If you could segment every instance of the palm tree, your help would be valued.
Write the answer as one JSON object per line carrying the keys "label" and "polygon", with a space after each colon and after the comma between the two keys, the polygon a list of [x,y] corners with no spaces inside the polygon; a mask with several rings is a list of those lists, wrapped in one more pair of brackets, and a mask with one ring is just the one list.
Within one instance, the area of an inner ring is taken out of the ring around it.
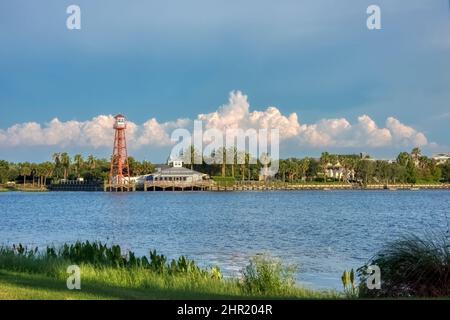
{"label": "palm tree", "polygon": [[417,147],[415,147],[411,152],[411,156],[413,160],[415,165],[417,166],[419,165],[419,161],[422,155],[421,149]]}
{"label": "palm tree", "polygon": [[36,173],[38,177],[38,187],[42,188],[41,187],[43,186],[43,182],[45,174],[45,167],[44,163],[38,163],[36,167]]}
{"label": "palm tree", "polygon": [[245,179],[245,173],[246,159],[246,155],[245,151],[238,151],[236,155],[236,161],[240,168],[241,180],[244,181]]}
{"label": "palm tree", "polygon": [[300,178],[302,178],[303,179],[306,174],[307,170],[308,171],[310,164],[310,160],[306,158],[300,160],[299,164]]}
{"label": "palm tree", "polygon": [[[343,179],[345,179],[345,182],[349,183],[351,179],[351,175],[354,175],[354,169],[356,166],[356,162],[358,161],[354,158],[356,157],[348,156],[346,156],[342,158],[340,163],[343,167],[344,174],[343,175]],[[354,178],[353,176],[352,179]]]}
{"label": "palm tree", "polygon": [[266,182],[268,177],[268,164],[270,161],[270,157],[266,152],[262,153],[259,159],[259,162],[262,166],[262,170],[259,172],[260,176],[262,172],[262,176],[265,183]]}
{"label": "palm tree", "polygon": [[61,166],[61,153],[54,153],[52,156],[53,161],[54,161],[56,177],[59,178],[59,169]]}
{"label": "palm tree", "polygon": [[250,153],[246,153],[245,158],[245,162],[247,165],[248,176],[247,177],[248,180],[251,180],[252,177],[251,172],[251,159],[252,161]]}
{"label": "palm tree", "polygon": [[324,182],[328,181],[327,180],[327,169],[332,157],[331,156],[328,152],[323,152],[320,159],[320,165],[322,173],[324,178]]}
{"label": "palm tree", "polygon": [[20,175],[22,175],[24,180],[23,183],[25,187],[26,181],[26,177],[30,175],[31,175],[32,169],[31,171],[31,167],[29,163],[21,163],[20,166],[19,171],[20,169]]}
{"label": "palm tree", "polygon": [[231,174],[234,179],[235,175],[235,167],[237,163],[237,149],[236,147],[232,147],[226,152],[229,152],[228,156],[231,158],[232,156],[231,167]]}
{"label": "palm tree", "polygon": [[411,156],[406,152],[401,152],[398,156],[396,162],[402,166],[406,167],[410,161],[411,160]]}
{"label": "palm tree", "polygon": [[218,159],[221,159],[221,176],[224,177],[226,176],[226,156],[227,152],[225,148],[223,147],[219,148],[217,151],[216,157],[217,155]]}
{"label": "palm tree", "polygon": [[294,182],[294,181],[299,174],[300,168],[300,164],[298,160],[294,158],[290,158],[287,160],[286,167],[289,182]]}
{"label": "palm tree", "polygon": [[33,188],[35,184],[35,177],[37,173],[37,164],[33,163],[31,163],[30,168],[31,168],[32,182]]}
{"label": "palm tree", "polygon": [[47,185],[47,178],[51,177],[53,174],[55,167],[53,163],[49,162],[45,162],[44,164],[43,162],[44,179],[43,183],[45,184],[43,185]]}
{"label": "palm tree", "polygon": [[52,158],[56,166],[60,165],[61,157],[61,153],[54,153],[52,156]]}
{"label": "palm tree", "polygon": [[191,145],[182,152],[182,159],[184,163],[190,165],[190,169],[194,171],[194,166],[195,164],[199,164],[201,165],[203,160],[202,159],[201,154],[196,150],[194,145],[191,144]]}
{"label": "palm tree", "polygon": [[87,162],[89,169],[94,170],[96,167],[96,160],[94,156],[93,155],[89,155],[87,161]]}
{"label": "palm tree", "polygon": [[84,160],[81,154],[76,154],[74,157],[74,161],[76,173],[78,178],[80,177],[80,172],[84,164]]}
{"label": "palm tree", "polygon": [[70,166],[71,161],[70,157],[67,152],[65,152],[61,154],[60,157],[61,166],[63,167],[64,171],[64,180],[66,180],[68,175],[68,171]]}

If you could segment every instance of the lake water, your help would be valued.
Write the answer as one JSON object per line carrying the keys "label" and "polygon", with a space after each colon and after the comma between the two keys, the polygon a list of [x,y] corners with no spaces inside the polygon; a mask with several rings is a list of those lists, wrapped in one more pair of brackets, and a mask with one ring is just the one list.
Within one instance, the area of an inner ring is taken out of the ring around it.
{"label": "lake water", "polygon": [[226,275],[238,275],[250,256],[263,251],[299,266],[298,281],[314,288],[341,288],[340,279],[343,270],[361,266],[388,241],[408,233],[421,234],[428,231],[446,231],[450,205],[450,191],[303,191],[265,192],[200,192],[70,193],[0,193],[0,243],[6,245],[21,243],[36,246],[57,245],[78,240],[99,240],[120,245],[139,254],[147,254],[151,248],[172,258],[185,254],[204,266],[219,265]]}

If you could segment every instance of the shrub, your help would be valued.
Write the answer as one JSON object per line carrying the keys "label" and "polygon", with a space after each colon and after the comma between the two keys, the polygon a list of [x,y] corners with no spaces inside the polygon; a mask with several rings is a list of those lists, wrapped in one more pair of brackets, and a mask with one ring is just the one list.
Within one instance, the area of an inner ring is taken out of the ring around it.
{"label": "shrub", "polygon": [[164,255],[158,255],[155,250],[151,251],[150,252],[150,269],[151,269],[155,272],[159,273],[163,273],[166,271],[166,267],[167,259]]}
{"label": "shrub", "polygon": [[295,285],[295,273],[297,269],[295,266],[285,266],[278,260],[266,255],[259,254],[251,258],[248,266],[243,271],[242,288],[249,294],[261,294],[265,295],[289,292]]}
{"label": "shrub", "polygon": [[227,177],[217,176],[213,176],[212,178],[214,182],[221,186],[228,186],[226,187],[232,186],[234,185],[236,181],[234,177]]}
{"label": "shrub", "polygon": [[100,242],[77,242],[73,244],[65,244],[59,248],[51,247],[47,247],[41,254],[37,248],[31,250],[21,245],[14,245],[10,248],[4,247],[0,247],[0,267],[5,264],[7,260],[10,265],[14,262],[18,266],[28,263],[32,266],[38,261],[47,262],[54,264],[58,262],[66,262],[91,265],[95,267],[129,268],[137,268],[148,269],[155,273],[172,275],[181,274],[193,277],[199,277],[215,279],[223,279],[219,268],[215,267],[210,270],[200,268],[195,261],[191,260],[184,256],[182,256],[176,260],[174,259],[168,262],[167,257],[161,254],[157,254],[156,250],[150,251],[150,261],[146,256],[138,257],[131,250],[124,254],[119,245],[113,245],[110,247]]}
{"label": "shrub", "polygon": [[[450,244],[447,238],[443,236],[425,238],[423,239],[416,236],[408,236],[390,243],[375,256],[369,264],[358,269],[358,274],[361,281],[360,292],[360,296],[371,297],[441,297],[450,295]],[[366,280],[368,276],[367,271],[368,265],[377,265],[381,271],[381,290],[368,290],[365,286]]]}

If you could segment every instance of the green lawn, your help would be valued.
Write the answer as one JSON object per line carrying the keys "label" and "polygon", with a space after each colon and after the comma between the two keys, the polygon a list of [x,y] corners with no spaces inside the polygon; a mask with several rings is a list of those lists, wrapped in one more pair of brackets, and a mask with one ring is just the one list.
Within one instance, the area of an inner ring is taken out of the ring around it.
{"label": "green lawn", "polygon": [[0,299],[15,299],[63,300],[84,299],[82,300],[102,299],[223,299],[238,298],[230,294],[223,294],[211,292],[197,288],[192,289],[171,287],[172,288],[162,288],[157,285],[137,287],[108,284],[108,281],[96,281],[92,279],[81,280],[81,290],[67,290],[65,279],[57,279],[44,275],[13,272],[0,270]]}
{"label": "green lawn", "polygon": [[82,270],[81,290],[68,290],[66,286],[66,279],[60,276],[56,277],[42,274],[38,274],[0,270],[0,300],[8,299],[19,300],[24,299],[53,300],[80,299],[84,300],[101,299],[203,299],[207,300],[218,299],[243,299],[247,298],[258,299],[270,298],[281,299],[305,299],[328,298],[338,298],[337,294],[313,291],[297,288],[284,294],[270,295],[246,295],[231,281],[221,281],[213,280],[204,282],[183,277],[170,279],[167,277],[141,274],[137,275],[125,270],[115,270],[111,269],[99,270],[90,269],[85,276]]}
{"label": "green lawn", "polygon": [[74,291],[70,291],[65,287],[65,283],[59,280],[50,278],[46,276],[12,272],[0,270],[0,300],[21,300],[25,299],[30,300],[34,299],[45,300],[57,300],[80,299],[113,299],[112,295],[108,294],[103,294],[99,291],[95,292],[91,290]]}
{"label": "green lawn", "polygon": [[[177,260],[168,261],[164,256],[151,251],[149,260],[145,257],[137,258],[131,252],[126,259],[118,246],[109,248],[98,243],[85,242],[63,247],[58,252],[48,246],[46,251],[40,252],[27,249],[19,245],[14,248],[0,248],[0,299],[201,299],[207,300],[216,299],[265,299],[269,298],[280,299],[305,299],[338,298],[342,296],[337,293],[318,291],[303,288],[295,284],[292,277],[284,277],[285,267],[261,256],[253,261],[251,272],[247,278],[223,278],[219,269],[213,268],[200,269],[194,262],[183,257]],[[68,290],[66,284],[68,276],[67,267],[74,264],[80,267],[81,290]]]}

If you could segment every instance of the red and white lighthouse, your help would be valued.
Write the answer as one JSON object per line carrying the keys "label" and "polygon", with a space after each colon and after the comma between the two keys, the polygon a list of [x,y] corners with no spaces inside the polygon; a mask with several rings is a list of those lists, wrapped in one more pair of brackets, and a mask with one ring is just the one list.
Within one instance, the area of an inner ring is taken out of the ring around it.
{"label": "red and white lighthouse", "polygon": [[113,186],[119,187],[130,184],[130,174],[128,158],[126,139],[126,131],[127,125],[125,116],[119,114],[114,117],[115,121],[114,125],[115,135],[113,153],[111,158],[111,162],[110,179],[109,183]]}

